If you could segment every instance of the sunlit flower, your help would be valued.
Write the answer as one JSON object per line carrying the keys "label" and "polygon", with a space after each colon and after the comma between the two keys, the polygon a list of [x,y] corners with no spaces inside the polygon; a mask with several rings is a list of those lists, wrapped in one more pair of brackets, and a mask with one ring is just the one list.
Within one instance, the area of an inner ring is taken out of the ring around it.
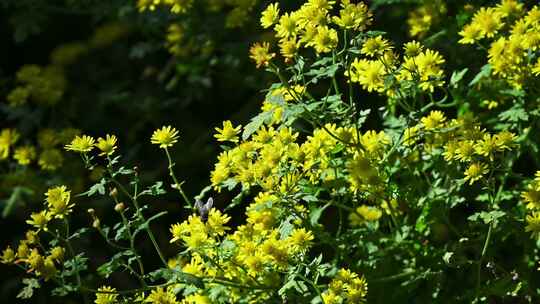
{"label": "sunlit flower", "polygon": [[177,143],[179,137],[178,135],[178,131],[174,128],[170,126],[164,126],[160,129],[158,129],[154,131],[151,137],[151,143],[157,145],[159,145],[160,148],[164,148],[171,147],[176,143]]}

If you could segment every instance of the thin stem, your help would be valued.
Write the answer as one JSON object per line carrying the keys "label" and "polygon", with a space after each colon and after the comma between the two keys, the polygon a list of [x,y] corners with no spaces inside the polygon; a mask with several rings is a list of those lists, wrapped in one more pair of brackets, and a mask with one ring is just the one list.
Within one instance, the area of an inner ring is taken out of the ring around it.
{"label": "thin stem", "polygon": [[297,276],[306,282],[313,287],[317,294],[321,300],[323,304],[325,303],[322,297],[322,294],[319,288],[314,282],[299,274],[296,274]]}
{"label": "thin stem", "polygon": [[[144,266],[140,257],[137,253],[134,244],[135,240],[131,231],[129,223],[126,217],[125,216],[123,211],[119,213],[121,214],[123,224],[126,229],[127,232],[130,239],[130,248],[133,252],[135,255],[136,260],[138,265],[141,276],[144,278],[145,271],[144,270]],[[145,288],[147,285],[146,283],[142,278],[141,283]]]}
{"label": "thin stem", "polygon": [[178,182],[178,180],[175,174],[173,169],[175,164],[172,161],[171,155],[170,154],[167,148],[165,147],[164,149],[168,160],[169,166],[168,164],[169,173],[172,178],[174,182],[174,188],[176,188],[177,189],[189,208],[189,209],[193,209],[193,206],[188,198],[182,188],[182,184]]}
{"label": "thin stem", "polygon": [[478,301],[480,291],[481,277],[481,271],[483,260],[484,257],[487,251],[491,237],[493,224],[491,223],[490,222],[487,234],[483,247],[480,258],[479,259],[477,267],[477,279],[476,292],[475,301]]}
{"label": "thin stem", "polygon": [[[140,220],[144,223],[146,223],[146,219],[140,209],[136,196],[130,194],[130,192],[115,178],[109,160],[109,164],[107,168],[110,176],[110,181],[117,185],[122,192],[131,200],[135,209],[135,213]],[[150,225],[146,225],[144,229],[147,233],[150,239],[164,266],[167,268],[168,264],[164,257],[151,229],[150,230]],[[136,184],[135,189],[135,195],[137,192],[137,188],[138,180],[134,183]]]}

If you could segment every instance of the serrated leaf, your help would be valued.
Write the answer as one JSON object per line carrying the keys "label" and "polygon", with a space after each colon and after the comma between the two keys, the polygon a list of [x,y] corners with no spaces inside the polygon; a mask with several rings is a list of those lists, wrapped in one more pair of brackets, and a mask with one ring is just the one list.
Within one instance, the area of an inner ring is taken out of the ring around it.
{"label": "serrated leaf", "polygon": [[454,71],[452,75],[451,74],[450,85],[455,88],[462,79],[467,72],[468,72],[468,68],[464,68],[463,70],[459,71]]}
{"label": "serrated leaf", "polygon": [[254,133],[266,122],[270,121],[274,113],[273,111],[266,111],[268,112],[263,112],[253,118],[250,123],[247,124],[244,128],[242,135],[242,139],[245,140],[247,139]]}
{"label": "serrated leaf", "polygon": [[479,82],[482,78],[490,76],[492,67],[491,66],[490,64],[487,64],[482,67],[480,72],[473,78],[469,84],[469,86],[472,86]]}
{"label": "serrated leaf", "polygon": [[316,226],[318,223],[325,209],[329,207],[331,204],[332,203],[328,203],[322,207],[316,209],[310,212],[309,219],[310,217],[310,222],[312,226]]}
{"label": "serrated leaf", "polygon": [[34,292],[34,288],[35,289],[41,288],[38,280],[34,278],[24,278],[22,281],[25,286],[21,290],[17,295],[17,298],[24,299],[28,299],[32,297]]}
{"label": "serrated leaf", "polygon": [[161,181],[157,181],[155,184],[149,187],[140,193],[139,195],[143,195],[158,196],[166,193],[166,191],[162,188],[163,184],[163,182]]}
{"label": "serrated leaf", "polygon": [[93,194],[99,193],[100,195],[104,195],[105,193],[106,180],[103,177],[99,182],[90,187],[90,189],[89,190],[78,195],[76,196],[85,196],[85,195],[89,197],[95,195]]}
{"label": "serrated leaf", "polygon": [[498,224],[498,220],[506,215],[507,214],[503,211],[499,210],[493,210],[495,211],[491,211],[487,212],[487,211],[478,212],[468,217],[468,220],[473,221],[483,221],[484,224],[488,224],[493,223],[494,227]]}

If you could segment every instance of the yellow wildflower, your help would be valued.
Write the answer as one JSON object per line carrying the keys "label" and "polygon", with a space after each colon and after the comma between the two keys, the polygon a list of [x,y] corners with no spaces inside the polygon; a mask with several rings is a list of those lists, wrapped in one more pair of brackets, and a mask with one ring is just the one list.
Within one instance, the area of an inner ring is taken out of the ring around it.
{"label": "yellow wildflower", "polygon": [[85,135],[81,136],[76,136],[71,142],[71,143],[65,146],[65,149],[69,151],[69,150],[82,153],[90,152],[94,147],[95,140],[92,137]]}
{"label": "yellow wildflower", "polygon": [[275,53],[270,53],[270,45],[267,41],[262,43],[255,43],[250,49],[250,58],[254,60],[256,64],[257,68],[259,68],[263,66],[267,66],[272,58],[275,56]]}
{"label": "yellow wildflower", "polygon": [[238,127],[233,127],[232,122],[229,120],[223,122],[223,126],[221,129],[216,127],[215,129],[218,133],[213,136],[219,141],[222,142],[226,141],[235,142],[235,143],[239,141],[238,134],[240,134],[241,130],[241,125],[237,126]]}
{"label": "yellow wildflower", "polygon": [[96,146],[101,151],[100,155],[105,155],[109,156],[113,154],[117,147],[116,145],[117,141],[117,139],[115,135],[111,135],[107,134],[105,138],[98,137],[97,141]]}
{"label": "yellow wildflower", "polygon": [[107,286],[103,286],[99,288],[98,287],[98,292],[96,294],[96,298],[94,301],[95,304],[113,304],[117,303],[117,300],[118,294],[115,294],[116,290],[117,289]]}
{"label": "yellow wildflower", "polygon": [[263,28],[268,28],[275,24],[277,21],[279,17],[279,3],[274,3],[269,5],[268,5],[266,9],[262,12],[262,15],[260,19],[260,22]]}
{"label": "yellow wildflower", "polygon": [[27,145],[27,146],[20,147],[16,149],[15,149],[14,153],[13,158],[17,160],[18,164],[23,165],[29,165],[36,157],[36,151],[34,147],[32,146]]}
{"label": "yellow wildflower", "polygon": [[31,219],[26,221],[26,222],[39,230],[47,230],[47,225],[48,223],[52,218],[51,214],[48,211],[44,210],[43,211],[36,213],[32,213],[30,217]]}
{"label": "yellow wildflower", "polygon": [[469,181],[469,185],[471,185],[475,182],[479,180],[486,174],[489,172],[488,166],[485,164],[480,162],[476,162],[474,163],[473,163],[466,169],[465,174],[464,181]]}
{"label": "yellow wildflower", "polygon": [[171,147],[176,143],[177,143],[179,137],[178,135],[178,131],[174,128],[170,126],[164,126],[160,129],[158,129],[154,131],[151,137],[151,143],[157,145],[161,148],[166,148]]}

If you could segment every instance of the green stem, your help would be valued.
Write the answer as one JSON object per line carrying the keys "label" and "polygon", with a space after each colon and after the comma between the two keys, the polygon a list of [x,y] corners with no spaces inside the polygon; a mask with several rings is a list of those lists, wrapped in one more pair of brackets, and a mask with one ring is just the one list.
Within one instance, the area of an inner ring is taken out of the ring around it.
{"label": "green stem", "polygon": [[[145,271],[144,270],[144,266],[141,259],[139,255],[136,251],[134,244],[135,240],[131,231],[131,229],[129,223],[122,210],[119,215],[121,215],[123,224],[126,229],[127,232],[130,239],[130,248],[133,252],[135,255],[136,260],[138,265],[141,276],[143,278],[144,278]],[[141,280],[141,284],[145,287],[147,286],[146,282],[142,279]]]}
{"label": "green stem", "polygon": [[296,274],[297,276],[306,282],[313,287],[317,294],[321,300],[323,304],[324,304],[324,301],[322,297],[322,294],[319,288],[314,282],[299,274]]}
{"label": "green stem", "polygon": [[[135,212],[138,218],[145,224],[146,220],[140,209],[136,196],[131,195],[127,190],[114,176],[112,172],[111,166],[109,164],[108,168],[110,179],[114,184],[118,186],[121,191],[131,200],[135,208]],[[147,233],[150,239],[164,266],[168,269],[168,264],[163,255],[157,243],[153,233],[148,224],[144,229]],[[137,186],[135,186],[135,192],[137,192]],[[136,185],[138,184],[136,181]]]}
{"label": "green stem", "polygon": [[171,155],[170,154],[167,148],[164,148],[168,161],[168,165],[169,173],[172,178],[174,182],[174,188],[176,188],[177,189],[189,208],[189,209],[193,210],[193,206],[188,198],[182,188],[182,184],[178,182],[178,180],[175,174],[173,169],[175,164],[172,161]]}

